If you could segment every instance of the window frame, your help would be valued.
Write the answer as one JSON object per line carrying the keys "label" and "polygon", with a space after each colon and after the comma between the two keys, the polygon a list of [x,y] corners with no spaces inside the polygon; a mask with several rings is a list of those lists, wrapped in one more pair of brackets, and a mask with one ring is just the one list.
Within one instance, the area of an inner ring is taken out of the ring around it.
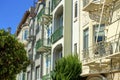
{"label": "window frame", "polygon": [[[97,33],[99,25],[97,24],[95,25],[93,25],[93,34],[94,38],[93,36],[95,42],[96,40],[96,35],[98,35],[98,37],[97,40],[98,38],[97,42],[104,41],[105,39],[105,33],[104,28],[105,30],[105,24],[101,24],[100,27],[99,33]],[[99,35],[102,33],[102,35],[100,37]],[[102,40],[99,39],[102,38]]]}
{"label": "window frame", "polygon": [[35,75],[36,80],[39,80],[40,78],[40,66],[36,66],[36,73],[35,71],[36,77]]}
{"label": "window frame", "polygon": [[77,18],[78,16],[78,2],[76,1],[74,5],[74,18]]}
{"label": "window frame", "polygon": [[77,43],[75,43],[74,46],[74,53],[77,54]]}
{"label": "window frame", "polygon": [[29,70],[27,73],[27,80],[30,80],[30,77],[31,75]]}
{"label": "window frame", "polygon": [[49,54],[47,55],[46,56],[46,74],[49,74],[50,73],[51,65],[51,55]]}
{"label": "window frame", "polygon": [[[89,45],[89,32],[89,28],[87,28],[83,30],[83,49],[88,49]],[[87,38],[87,43],[88,41],[87,45],[85,41],[86,41],[85,38],[86,40]]]}
{"label": "window frame", "polygon": [[23,32],[23,37],[22,35],[23,39],[23,40],[27,40],[29,34],[29,30],[28,29],[24,29]]}

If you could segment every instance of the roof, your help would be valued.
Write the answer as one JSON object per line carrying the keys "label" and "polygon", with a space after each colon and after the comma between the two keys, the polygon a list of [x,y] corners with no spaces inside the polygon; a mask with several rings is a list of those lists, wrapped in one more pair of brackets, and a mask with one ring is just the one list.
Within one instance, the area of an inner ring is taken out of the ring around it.
{"label": "roof", "polygon": [[18,35],[21,30],[23,26],[22,26],[26,21],[29,16],[30,12],[28,11],[27,10],[24,14],[22,19],[17,28],[17,30],[15,34],[16,34],[17,37]]}

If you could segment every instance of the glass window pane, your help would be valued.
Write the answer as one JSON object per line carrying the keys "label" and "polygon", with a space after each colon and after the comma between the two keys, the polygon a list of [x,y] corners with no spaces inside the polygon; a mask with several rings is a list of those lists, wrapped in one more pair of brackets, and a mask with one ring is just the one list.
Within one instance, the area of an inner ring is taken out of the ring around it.
{"label": "glass window pane", "polygon": [[102,41],[104,40],[105,36],[105,31],[104,33],[105,25],[103,24],[100,25],[99,33],[98,31],[99,25],[97,24],[98,25],[94,25],[94,36],[95,42],[97,37],[97,42]]}
{"label": "glass window pane", "polygon": [[41,67],[37,66],[36,69],[36,79],[39,79],[40,77],[40,70],[39,72],[40,69],[39,68]]}
{"label": "glass window pane", "polygon": [[85,30],[84,31],[84,42],[83,46],[84,44],[84,49],[87,49],[88,47],[88,38],[89,40],[88,28]]}

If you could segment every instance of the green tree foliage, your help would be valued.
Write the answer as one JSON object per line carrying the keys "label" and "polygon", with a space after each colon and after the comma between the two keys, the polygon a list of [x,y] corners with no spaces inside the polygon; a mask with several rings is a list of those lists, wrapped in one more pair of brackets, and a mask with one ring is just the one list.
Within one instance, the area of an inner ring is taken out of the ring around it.
{"label": "green tree foliage", "polygon": [[56,62],[55,68],[52,74],[51,75],[52,79],[55,80],[80,80],[81,68],[81,64],[77,56],[71,56],[71,55],[67,57],[64,57],[60,59]]}
{"label": "green tree foliage", "polygon": [[0,30],[0,80],[15,80],[16,73],[17,75],[22,70],[24,71],[29,64],[30,62],[26,54],[26,50],[24,49],[24,45],[21,43],[13,36],[4,30]]}

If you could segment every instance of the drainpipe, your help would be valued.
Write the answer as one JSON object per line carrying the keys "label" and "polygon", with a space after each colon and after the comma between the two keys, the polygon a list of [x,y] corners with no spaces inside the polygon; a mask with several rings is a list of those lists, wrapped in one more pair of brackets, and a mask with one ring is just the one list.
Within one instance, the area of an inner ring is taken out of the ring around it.
{"label": "drainpipe", "polygon": [[[43,53],[39,53],[41,54],[41,59],[40,63],[41,67],[41,73],[40,71],[41,75],[40,75],[42,79],[43,74]],[[42,41],[42,46],[44,43],[44,24],[41,25],[42,27],[41,37]],[[44,21],[43,17],[42,20],[43,21]]]}
{"label": "drainpipe", "polygon": [[81,25],[80,21],[82,20],[80,20],[81,16],[81,5],[82,1],[79,0],[78,3],[79,1],[79,8],[78,6],[79,10],[79,14],[78,18],[79,20],[78,24],[79,30],[79,40],[78,38],[79,42],[79,48],[78,46],[79,50],[78,55],[79,61],[80,59],[80,55],[81,57],[80,52],[80,42],[81,42],[80,38],[80,34],[81,30],[80,32],[81,26],[79,25]]}
{"label": "drainpipe", "polygon": [[32,80],[33,76],[33,75],[32,72],[33,74],[33,69],[34,63],[33,65],[34,61],[33,59],[34,49],[34,44],[35,40],[34,33],[34,24],[35,20],[36,19],[32,18],[33,20],[33,24],[32,29],[33,31],[32,35],[33,33],[32,38],[32,45],[31,46],[32,58],[31,71],[31,80]]}

